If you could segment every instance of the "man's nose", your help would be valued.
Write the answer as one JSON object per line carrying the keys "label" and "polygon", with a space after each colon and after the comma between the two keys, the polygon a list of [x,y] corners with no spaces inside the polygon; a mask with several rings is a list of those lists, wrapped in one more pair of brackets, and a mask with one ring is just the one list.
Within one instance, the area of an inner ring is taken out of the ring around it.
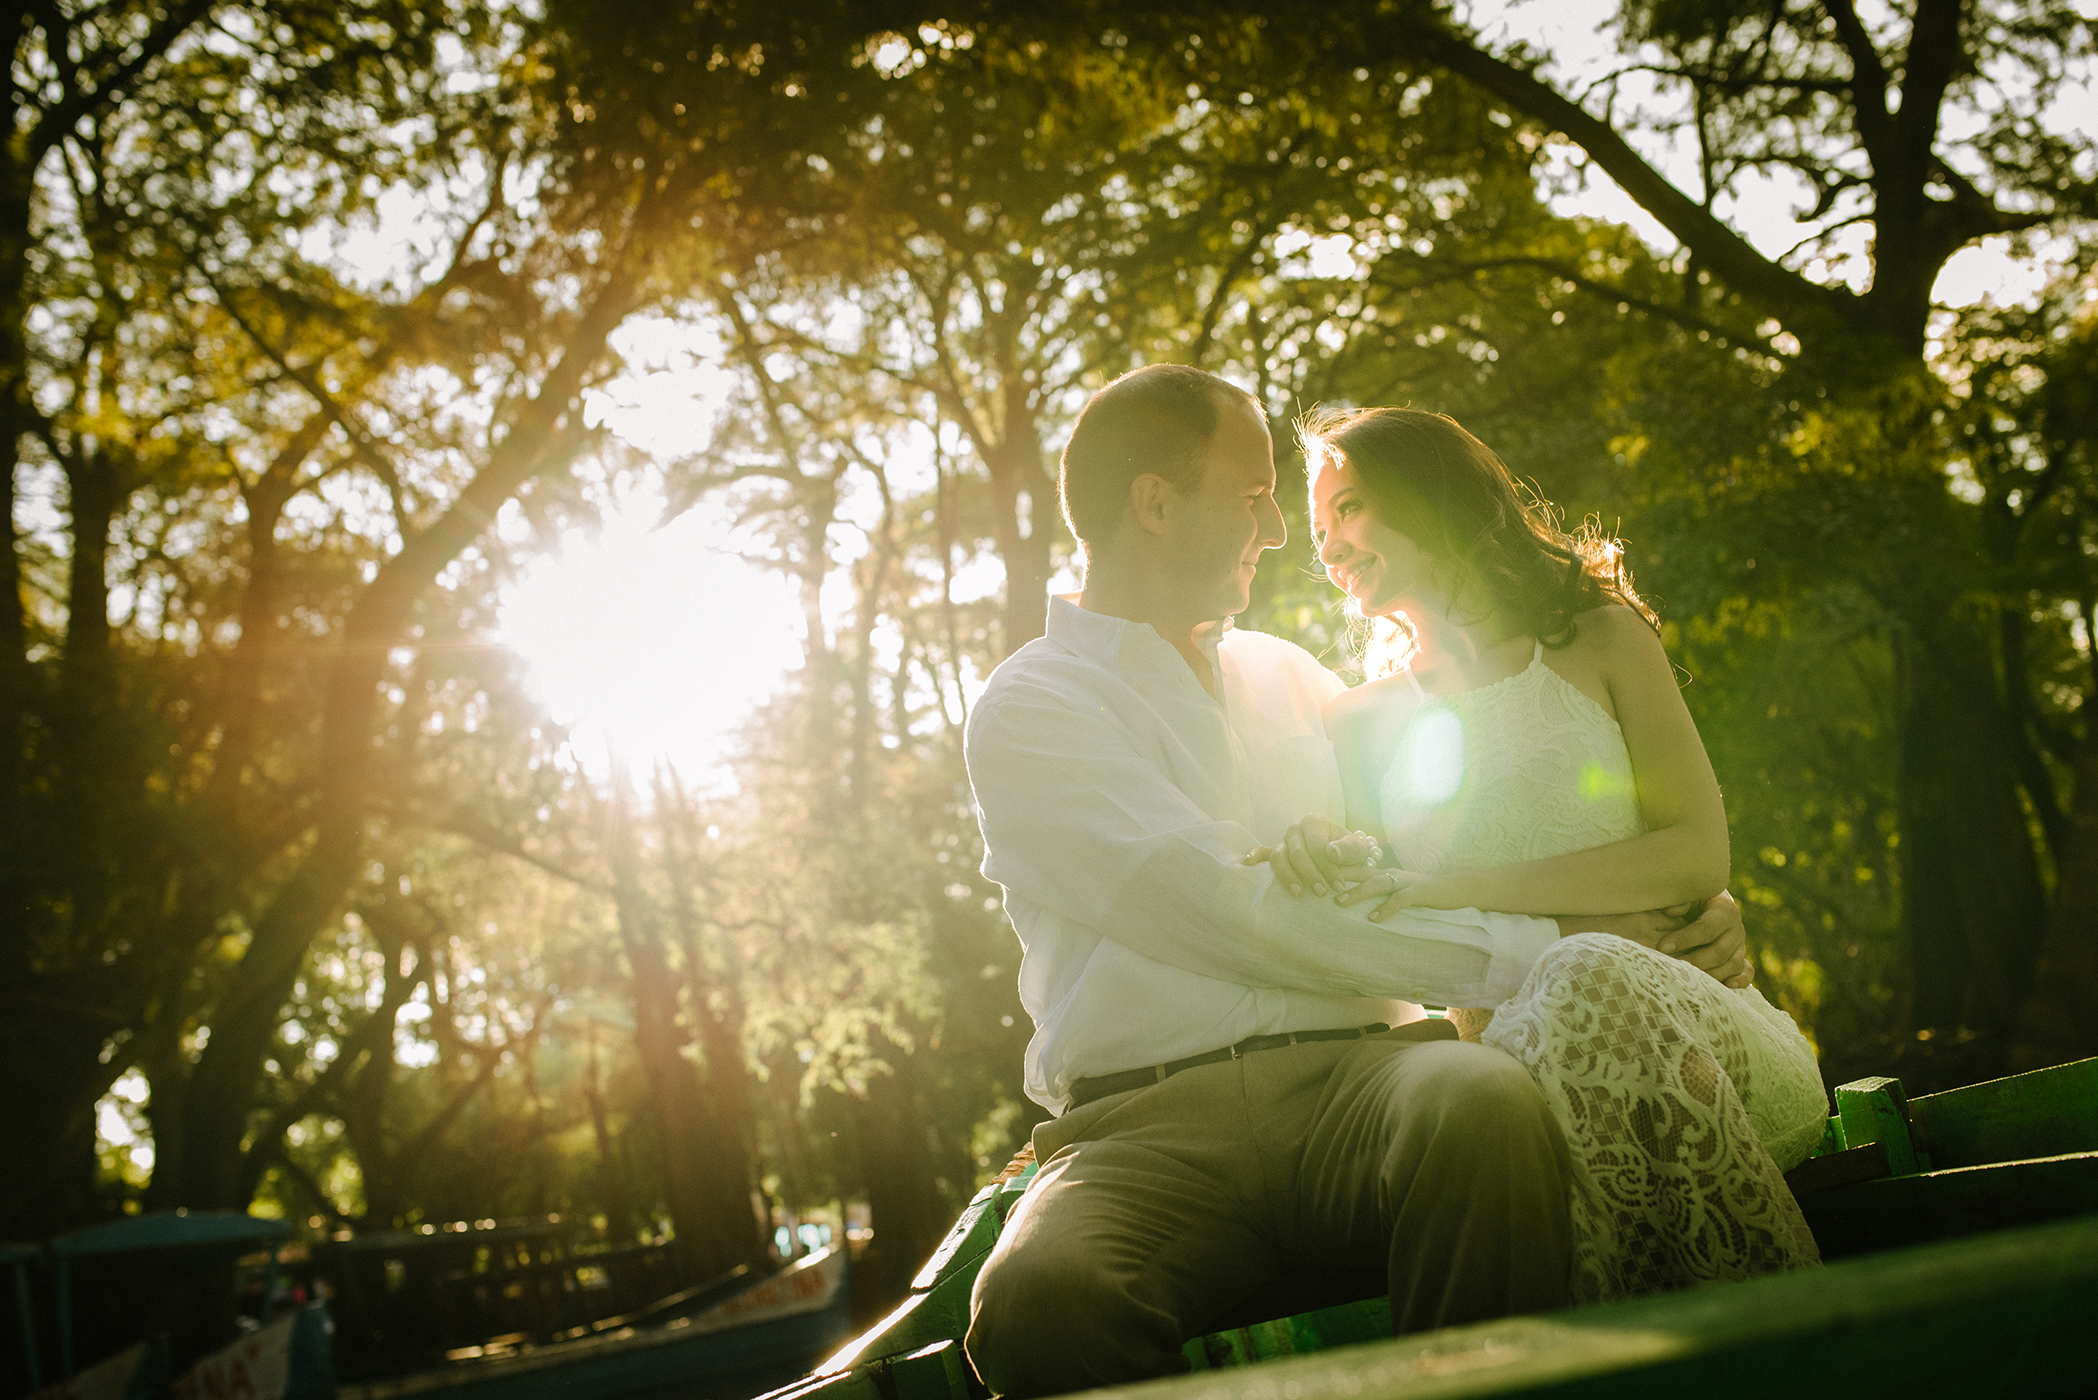
{"label": "man's nose", "polygon": [[1276,501],[1271,495],[1263,498],[1264,509],[1260,523],[1262,528],[1261,541],[1264,548],[1278,548],[1287,542],[1286,522]]}

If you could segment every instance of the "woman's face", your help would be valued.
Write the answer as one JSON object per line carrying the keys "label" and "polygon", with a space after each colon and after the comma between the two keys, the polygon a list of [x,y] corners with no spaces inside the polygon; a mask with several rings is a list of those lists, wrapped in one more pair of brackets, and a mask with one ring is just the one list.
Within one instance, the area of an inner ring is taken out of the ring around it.
{"label": "woman's face", "polygon": [[1354,599],[1364,616],[1383,616],[1398,611],[1409,597],[1419,604],[1429,576],[1429,558],[1410,538],[1380,523],[1372,513],[1369,500],[1352,465],[1336,451],[1327,450],[1312,483],[1312,523],[1321,561],[1331,581]]}

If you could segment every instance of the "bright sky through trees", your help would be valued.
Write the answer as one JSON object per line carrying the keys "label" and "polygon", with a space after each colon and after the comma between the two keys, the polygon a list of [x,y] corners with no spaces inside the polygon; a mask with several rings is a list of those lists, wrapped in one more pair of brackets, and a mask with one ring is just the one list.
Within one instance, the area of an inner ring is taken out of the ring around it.
{"label": "bright sky through trees", "polygon": [[[570,729],[575,756],[592,774],[605,775],[613,752],[643,775],[658,759],[670,762],[690,783],[715,777],[729,733],[801,662],[800,619],[784,580],[737,557],[726,524],[702,508],[663,525],[664,498],[652,473],[643,484],[614,487],[601,527],[565,531],[556,552],[536,561],[504,592],[499,637],[530,665],[530,687]],[[631,446],[663,462],[707,448],[726,375],[712,363],[719,351],[709,338],[678,322],[646,317],[624,327],[615,342],[631,368],[591,401],[591,414]]]}
{"label": "bright sky through trees", "polygon": [[[1547,69],[1565,92],[1579,93],[1628,61],[1603,28],[1619,8],[1615,0],[1477,0],[1466,9],[1471,23],[1496,46],[1519,41],[1553,57]],[[1998,236],[1961,250],[1949,260],[1934,288],[1934,300],[1947,307],[1970,307],[1989,297],[1999,304],[2028,303],[2067,258],[2067,248],[2042,248],[2037,256],[2019,256],[2010,238]],[[1765,255],[1783,255],[1811,232],[1792,217],[1808,193],[1772,182],[1754,199],[1722,200],[1721,214]],[[1625,223],[1656,249],[1673,249],[1677,242],[1604,173],[1593,171],[1553,202],[1555,210]],[[1830,242],[1829,270],[1845,280],[1860,280],[1871,263],[1864,253],[1870,229],[1854,224]],[[1686,140],[1662,154],[1650,137],[1638,143],[1681,190],[1698,190],[1697,156]],[[1633,72],[1617,79],[1619,113],[1676,104],[1657,94],[1647,75]],[[2058,102],[2055,125],[2064,129],[2098,123],[2098,96],[2087,85],[2081,95]],[[1548,178],[1577,179],[1566,147]],[[2098,9],[2094,0],[2082,0],[2074,7],[2086,16]]]}

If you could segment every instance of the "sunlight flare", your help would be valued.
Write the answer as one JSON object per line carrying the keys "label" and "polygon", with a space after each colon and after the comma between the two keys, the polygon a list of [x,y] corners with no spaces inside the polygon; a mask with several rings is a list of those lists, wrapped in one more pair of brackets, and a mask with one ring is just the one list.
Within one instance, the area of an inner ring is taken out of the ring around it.
{"label": "sunlight flare", "polygon": [[657,529],[663,499],[651,489],[622,496],[597,529],[567,531],[556,551],[530,566],[504,594],[498,637],[528,662],[532,690],[570,730],[572,749],[587,769],[602,776],[614,752],[643,771],[664,760],[690,780],[715,773],[727,759],[734,731],[801,661],[800,617],[785,583],[723,549],[718,527],[695,511]]}

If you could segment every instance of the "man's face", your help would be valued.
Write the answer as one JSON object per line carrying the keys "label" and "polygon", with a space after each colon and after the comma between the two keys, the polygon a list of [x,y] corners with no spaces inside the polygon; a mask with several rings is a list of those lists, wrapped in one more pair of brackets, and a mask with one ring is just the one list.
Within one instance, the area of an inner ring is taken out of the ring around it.
{"label": "man's face", "polygon": [[1286,542],[1286,527],[1274,497],[1276,479],[1271,440],[1265,420],[1248,404],[1235,398],[1226,405],[1201,466],[1196,486],[1184,495],[1169,491],[1167,527],[1161,543],[1171,554],[1192,615],[1208,619],[1239,613],[1249,605],[1251,586],[1261,554]]}

